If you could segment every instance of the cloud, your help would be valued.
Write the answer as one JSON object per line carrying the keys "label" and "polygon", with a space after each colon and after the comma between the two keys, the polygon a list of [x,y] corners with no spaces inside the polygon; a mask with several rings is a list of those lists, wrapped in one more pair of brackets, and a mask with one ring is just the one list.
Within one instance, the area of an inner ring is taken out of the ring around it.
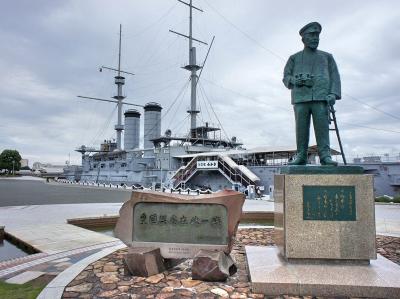
{"label": "cloud", "polygon": [[[116,137],[112,127],[116,123],[115,104],[78,99],[76,95],[110,98],[117,92],[113,80],[114,73],[109,71],[97,72],[100,65],[116,67],[118,60],[118,37],[119,23],[123,24],[122,57],[122,68],[136,74],[127,77],[124,92],[130,102],[141,104],[151,101],[160,102],[164,109],[162,132],[169,128],[173,128],[173,134],[186,134],[189,124],[186,111],[190,102],[190,91],[180,94],[190,74],[181,68],[188,62],[188,41],[167,31],[171,29],[188,34],[188,8],[173,0],[123,1],[43,1],[24,1],[4,2],[0,15],[0,36],[2,43],[0,50],[0,120],[0,149],[15,148],[31,159],[62,163],[70,152],[73,162],[79,163],[81,155],[72,151],[82,144],[95,145],[103,139]],[[220,120],[228,137],[237,136],[249,148],[264,145],[294,145],[294,122],[289,92],[281,82],[283,68],[288,56],[303,48],[297,31],[309,21],[318,20],[323,26],[320,48],[334,54],[342,78],[343,98],[337,105],[338,120],[346,151],[351,155],[365,155],[369,153],[400,153],[399,134],[389,131],[399,131],[399,119],[388,115],[400,116],[400,103],[397,89],[400,76],[399,37],[400,4],[394,1],[345,1],[324,2],[318,1],[269,1],[259,0],[211,1],[195,0],[194,4],[204,9],[204,13],[194,12],[194,36],[209,43],[214,34],[216,38],[202,74],[201,85],[203,90],[198,92],[198,105],[203,112],[199,120],[217,125]],[[196,43],[198,63],[202,63],[208,48]],[[332,145],[337,147],[337,142],[332,134]]]}

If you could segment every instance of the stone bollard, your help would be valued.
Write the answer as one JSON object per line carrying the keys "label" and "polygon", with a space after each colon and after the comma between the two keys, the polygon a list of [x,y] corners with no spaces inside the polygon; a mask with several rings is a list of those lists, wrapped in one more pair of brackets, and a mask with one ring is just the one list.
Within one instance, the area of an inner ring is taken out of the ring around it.
{"label": "stone bollard", "polygon": [[5,235],[5,226],[0,226],[0,242],[3,242]]}

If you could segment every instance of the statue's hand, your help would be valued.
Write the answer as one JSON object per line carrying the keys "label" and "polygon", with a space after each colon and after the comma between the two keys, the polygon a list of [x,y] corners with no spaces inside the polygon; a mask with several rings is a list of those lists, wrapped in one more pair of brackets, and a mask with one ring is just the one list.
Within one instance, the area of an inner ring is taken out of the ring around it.
{"label": "statue's hand", "polygon": [[326,102],[327,100],[328,104],[332,106],[335,105],[336,100],[336,96],[334,94],[330,94],[326,97]]}
{"label": "statue's hand", "polygon": [[308,87],[312,87],[314,84],[314,82],[312,78],[307,78],[309,79],[304,80],[304,85]]}
{"label": "statue's hand", "polygon": [[304,85],[304,79],[303,79],[299,77],[298,78],[294,78],[294,85],[300,87]]}

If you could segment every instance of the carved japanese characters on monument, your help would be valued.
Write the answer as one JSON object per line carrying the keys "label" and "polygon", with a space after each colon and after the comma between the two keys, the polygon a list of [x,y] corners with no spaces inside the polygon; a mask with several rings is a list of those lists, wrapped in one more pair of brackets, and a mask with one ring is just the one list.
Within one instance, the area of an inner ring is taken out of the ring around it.
{"label": "carved japanese characters on monument", "polygon": [[297,158],[288,165],[305,165],[307,162],[307,151],[309,140],[310,123],[312,115],[314,129],[318,148],[318,152],[321,164],[326,165],[336,166],[337,162],[333,161],[331,158],[329,136],[329,113],[330,107],[334,105],[336,100],[341,99],[341,86],[339,73],[334,59],[332,55],[323,51],[318,50],[319,41],[319,37],[322,27],[319,23],[313,22],[304,26],[299,32],[302,38],[304,45],[304,49],[290,57],[285,66],[283,82],[287,88],[291,90],[291,101],[294,107],[296,130]]}
{"label": "carved japanese characters on monument", "polygon": [[227,210],[225,206],[216,204],[193,204],[189,205],[185,203],[147,203],[143,202],[135,205],[134,210],[134,229],[133,233],[135,242],[154,242],[177,243],[200,244],[216,244],[221,245],[228,244],[227,215]]}

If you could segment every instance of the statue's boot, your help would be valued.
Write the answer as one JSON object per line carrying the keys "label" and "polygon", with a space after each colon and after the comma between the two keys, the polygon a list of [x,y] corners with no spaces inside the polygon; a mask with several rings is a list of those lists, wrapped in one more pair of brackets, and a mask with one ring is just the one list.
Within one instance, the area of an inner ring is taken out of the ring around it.
{"label": "statue's boot", "polygon": [[306,165],[307,161],[307,159],[302,156],[298,155],[294,161],[288,162],[288,165]]}
{"label": "statue's boot", "polygon": [[320,160],[321,165],[332,166],[337,166],[338,164],[337,162],[332,160],[330,156],[328,156]]}
{"label": "statue's boot", "polygon": [[309,103],[300,103],[294,105],[294,109],[296,122],[296,138],[297,154],[295,160],[288,163],[288,165],[306,165],[307,163],[309,135],[310,122],[311,116],[311,108],[310,110],[311,104]]}

